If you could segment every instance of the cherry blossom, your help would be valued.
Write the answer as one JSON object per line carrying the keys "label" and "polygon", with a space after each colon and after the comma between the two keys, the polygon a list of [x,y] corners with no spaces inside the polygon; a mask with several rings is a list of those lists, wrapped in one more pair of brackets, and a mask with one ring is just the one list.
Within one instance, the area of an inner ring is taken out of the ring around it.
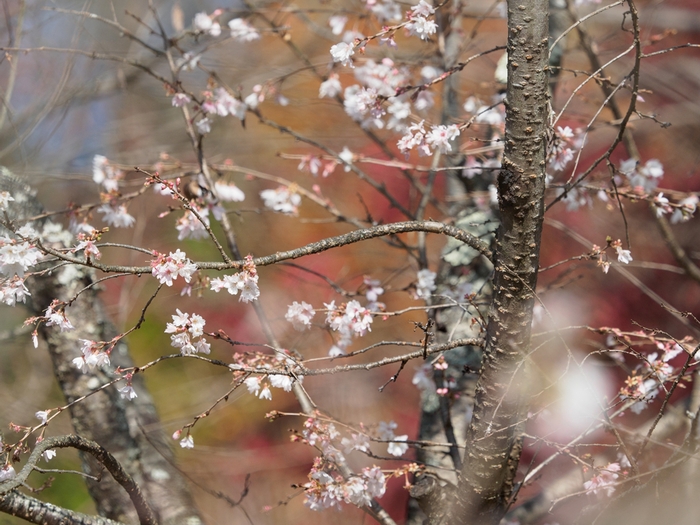
{"label": "cherry blossom", "polygon": [[315,314],[313,306],[303,301],[300,303],[295,301],[288,307],[289,308],[284,318],[292,324],[295,330],[303,331],[311,326],[311,321]]}
{"label": "cherry blossom", "polygon": [[135,218],[129,214],[125,205],[107,204],[103,204],[96,210],[100,213],[104,214],[103,219],[107,224],[117,227],[131,227],[135,222]]}
{"label": "cherry blossom", "polygon": [[43,255],[40,251],[27,241],[17,241],[4,237],[0,236],[0,273],[6,276],[11,277],[15,275],[22,277],[29,268],[36,265]]}
{"label": "cherry blossom", "polygon": [[241,202],[245,200],[245,195],[243,191],[238,188],[235,184],[231,183],[226,183],[218,181],[214,184],[215,188],[216,194],[220,200],[228,202]]}
{"label": "cherry blossom", "polygon": [[331,46],[330,52],[333,58],[334,62],[340,62],[344,66],[354,67],[351,57],[354,53],[354,45],[343,42]]}
{"label": "cherry blossom", "polygon": [[189,71],[194,70],[197,66],[201,58],[201,54],[195,54],[190,52],[186,52],[181,57],[176,60],[176,66],[184,71]]}
{"label": "cherry blossom", "polygon": [[367,6],[377,18],[380,23],[388,21],[391,22],[397,22],[401,20],[402,14],[400,5],[394,0],[384,0],[380,1],[372,0],[367,0]]}
{"label": "cherry blossom", "polygon": [[80,251],[84,251],[85,259],[90,259],[97,260],[101,259],[101,253],[95,244],[93,240],[88,239],[80,242],[72,251],[75,252]]}
{"label": "cherry blossom", "polygon": [[9,306],[14,306],[19,302],[24,303],[26,297],[30,296],[29,290],[26,287],[23,279],[15,275],[15,276],[10,279],[3,281],[0,290],[0,302],[1,302]]}
{"label": "cherry blossom", "polygon": [[193,437],[189,434],[179,442],[180,446],[180,447],[184,449],[193,449],[194,447],[194,441]]}
{"label": "cherry blossom", "polygon": [[381,310],[385,308],[385,304],[378,301],[379,296],[384,294],[384,289],[379,285],[381,284],[379,280],[368,278],[370,277],[364,276],[363,283],[366,288],[365,291],[365,296],[367,300],[367,309],[372,310]]}
{"label": "cherry blossom", "polygon": [[0,210],[4,210],[8,208],[9,202],[16,200],[11,196],[11,194],[10,193],[6,191],[2,191],[1,193],[0,191]]}
{"label": "cherry blossom", "polygon": [[172,106],[180,108],[185,106],[191,102],[191,97],[184,93],[175,93],[172,98]]}
{"label": "cherry blossom", "polygon": [[81,371],[85,373],[96,368],[100,368],[110,364],[109,354],[103,351],[105,344],[90,340],[80,339],[82,346],[81,351],[83,355],[72,360],[73,365]]}
{"label": "cherry blossom", "polygon": [[338,35],[342,34],[344,27],[348,20],[347,16],[336,15],[330,17],[328,22],[332,32],[334,35]]}
{"label": "cherry blossom", "polygon": [[204,12],[200,12],[195,15],[192,23],[192,27],[195,32],[201,32],[209,34],[210,36],[217,37],[221,35],[221,27],[219,23],[214,21],[211,16]]}
{"label": "cherry blossom", "polygon": [[166,328],[164,332],[171,335],[171,347],[179,348],[182,355],[192,355],[198,353],[210,354],[210,345],[203,338],[197,341],[192,340],[204,336],[203,328],[206,323],[204,319],[197,314],[188,314],[176,309],[176,314],[172,315],[172,322],[166,324]]}
{"label": "cherry blossom", "polygon": [[427,39],[431,35],[437,33],[437,23],[422,16],[418,16],[414,18],[405,26],[411,35],[417,35],[423,40]]}
{"label": "cherry blossom", "polygon": [[356,433],[351,433],[349,438],[347,437],[342,438],[341,443],[343,447],[346,454],[348,454],[353,451],[356,450],[363,452],[370,452],[370,440],[368,436],[364,434]]}
{"label": "cherry blossom", "polygon": [[138,397],[132,385],[128,384],[130,385],[125,385],[124,387],[118,388],[118,391],[122,399],[131,400],[137,397]]}
{"label": "cherry blossom", "polygon": [[[240,120],[244,120],[248,108],[245,103],[240,100],[229,93],[225,88],[219,87],[212,91],[204,91],[205,101],[201,107],[203,112],[209,114],[215,114],[219,116],[224,117],[231,115],[236,117]],[[210,127],[210,122],[206,125]]]}
{"label": "cherry blossom", "polygon": [[588,481],[584,483],[584,488],[589,492],[600,496],[605,494],[609,497],[616,491],[616,481],[619,477],[619,473],[621,468],[619,463],[610,463],[607,466],[600,470],[598,474],[594,476]]}
{"label": "cherry blossom", "polygon": [[202,136],[211,132],[211,128],[212,120],[206,117],[199,120],[195,123],[197,130]]}
{"label": "cherry blossom", "polygon": [[663,177],[664,173],[663,166],[659,160],[655,159],[650,159],[643,165],[634,159],[629,159],[621,162],[619,171],[628,178],[631,186],[640,188],[644,191],[649,192],[653,190],[658,184],[659,180]]}
{"label": "cherry blossom", "polygon": [[106,192],[118,191],[118,182],[122,179],[124,175],[122,171],[114,167],[106,157],[101,155],[95,155],[93,158],[93,181],[97,184],[102,185]]}
{"label": "cherry blossom", "polygon": [[687,197],[679,202],[680,207],[676,207],[670,219],[671,223],[675,224],[679,222],[684,222],[690,219],[696,211],[699,200],[700,200],[697,195],[694,194]]}
{"label": "cherry blossom", "polygon": [[233,275],[227,275],[222,278],[215,278],[211,280],[211,289],[217,293],[224,289],[228,291],[231,295],[237,295],[240,291],[239,301],[248,302],[258,299],[260,293],[258,285],[258,275],[252,260],[252,256],[248,255],[242,271]]}
{"label": "cherry blossom", "polygon": [[234,18],[228,23],[231,33],[231,37],[238,42],[251,42],[260,39],[260,33],[243,18]]}
{"label": "cherry blossom", "polygon": [[334,98],[338,96],[342,91],[342,86],[339,79],[339,75],[332,73],[328,78],[328,79],[321,83],[319,90],[319,98]]}
{"label": "cherry blossom", "polygon": [[268,383],[263,382],[262,378],[258,377],[249,377],[244,382],[248,390],[251,394],[255,395],[261,399],[271,400],[272,398],[271,392]]}
{"label": "cherry blossom", "polygon": [[272,374],[267,377],[272,387],[282,389],[286,392],[290,392],[292,388],[294,381],[292,377],[286,375],[278,374]]}
{"label": "cherry blossom", "polygon": [[168,256],[154,251],[154,258],[151,262],[152,271],[152,275],[158,279],[160,283],[171,287],[179,275],[189,284],[193,274],[197,271],[197,267],[192,261],[187,258],[185,253],[178,249],[174,252],[170,252]]}
{"label": "cherry blossom", "polygon": [[60,310],[55,310],[56,304],[56,300],[47,309],[45,315],[46,322],[46,326],[58,326],[61,330],[61,332],[73,330],[74,327],[65,315],[65,313],[62,309]]}
{"label": "cherry blossom", "polygon": [[260,196],[263,200],[266,207],[278,212],[293,215],[298,215],[298,207],[301,203],[301,196],[292,187],[280,186],[275,189],[264,190],[260,192]]}
{"label": "cherry blossom", "polygon": [[408,435],[395,436],[394,431],[398,425],[393,421],[388,422],[380,421],[378,428],[379,439],[386,441],[393,441],[388,444],[388,453],[394,456],[402,456],[408,449],[408,444],[399,442],[405,441],[408,439]]}
{"label": "cherry blossom", "polygon": [[616,249],[618,258],[618,262],[620,262],[624,264],[629,264],[633,259],[631,255],[631,251],[622,249],[620,245]]}
{"label": "cherry blossom", "polygon": [[322,161],[319,157],[312,155],[307,155],[302,158],[297,168],[300,171],[308,170],[312,175],[317,176],[319,172],[323,165]]}
{"label": "cherry blossom", "polygon": [[350,172],[352,163],[355,157],[353,153],[345,146],[342,151],[338,154],[338,158],[344,163],[344,172]]}
{"label": "cherry blossom", "polygon": [[178,232],[178,240],[193,239],[201,239],[209,237],[206,227],[210,225],[209,218],[209,208],[199,208],[193,205],[192,207],[196,210],[199,215],[199,219],[191,210],[186,210],[183,216],[176,222],[176,229]]}
{"label": "cherry blossom", "polygon": [[50,411],[38,411],[35,413],[35,417],[41,421],[43,425],[47,424]]}
{"label": "cherry blossom", "polygon": [[444,125],[434,126],[426,137],[426,142],[432,149],[436,149],[443,153],[448,153],[452,151],[452,147],[451,142],[459,136],[460,132],[459,127],[453,124],[448,126]]}
{"label": "cherry blossom", "polygon": [[426,299],[430,297],[436,288],[435,281],[436,277],[436,273],[426,268],[421,270],[417,274],[418,280],[416,284],[416,290],[415,294],[417,298]]}
{"label": "cherry blossom", "polygon": [[671,211],[671,207],[669,205],[669,199],[665,197],[663,193],[658,193],[654,198],[652,202],[652,206],[654,210],[657,217],[661,217]]}
{"label": "cherry blossom", "polygon": [[427,17],[435,13],[435,9],[429,4],[425,0],[421,0],[418,4],[411,8],[411,16],[414,17],[419,16],[423,17]]}

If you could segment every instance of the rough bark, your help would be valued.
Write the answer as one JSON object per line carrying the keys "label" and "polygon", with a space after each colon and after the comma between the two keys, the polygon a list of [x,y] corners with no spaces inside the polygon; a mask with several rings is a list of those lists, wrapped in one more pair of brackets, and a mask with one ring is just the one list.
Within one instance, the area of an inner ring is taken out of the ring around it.
{"label": "rough bark", "polygon": [[508,81],[506,99],[506,123],[504,157],[498,180],[499,204],[501,224],[497,233],[493,295],[481,373],[477,383],[474,413],[467,435],[466,448],[459,494],[449,522],[454,525],[498,523],[508,506],[519,459],[521,442],[518,430],[524,418],[527,394],[526,359],[530,344],[530,337],[544,208],[545,169],[548,117],[548,0],[508,0]]}
{"label": "rough bark", "polygon": [[0,496],[0,511],[32,523],[44,525],[123,525],[122,523],[106,518],[91,516],[62,508],[15,491]]}
{"label": "rough bark", "polygon": [[[161,428],[155,406],[138,374],[133,382],[138,397],[131,401],[123,400],[113,385],[70,406],[71,420],[77,435],[96,442],[111,453],[134,479],[152,505],[161,524],[202,523],[184,478],[174,465],[173,456],[167,437]],[[115,368],[133,366],[126,343],[120,340],[111,355],[111,365],[90,373],[82,373],[71,362],[82,354],[80,340],[109,341],[119,333],[110,321],[98,296],[99,287],[93,286],[82,293],[73,301],[79,291],[95,282],[95,273],[84,268],[60,267],[52,272],[30,278],[26,283],[32,295],[28,306],[34,316],[42,316],[53,299],[72,303],[65,311],[76,330],[62,332],[56,327],[42,326],[39,333],[46,340],[57,380],[68,403],[93,392],[116,377]],[[100,481],[86,480],[88,490],[102,516],[127,523],[137,523],[137,517],[129,497],[114,480],[103,475]],[[10,191],[16,200],[10,208],[11,218],[21,224],[22,219],[36,214],[42,209],[30,188],[3,168],[0,174],[0,191]],[[83,456],[83,469],[96,476],[103,469],[94,458]]]}

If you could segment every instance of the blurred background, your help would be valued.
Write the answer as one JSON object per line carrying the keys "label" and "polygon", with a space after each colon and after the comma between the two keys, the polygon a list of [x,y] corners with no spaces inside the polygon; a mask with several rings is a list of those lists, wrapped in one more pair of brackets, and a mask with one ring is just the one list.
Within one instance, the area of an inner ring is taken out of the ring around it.
{"label": "blurred background", "polygon": [[[0,60],[0,163],[31,182],[49,211],[99,201],[99,187],[92,182],[92,157],[102,154],[125,169],[124,190],[138,190],[144,179],[128,167],[153,168],[158,162],[194,165],[197,157],[184,130],[183,118],[158,80],[125,62],[132,60],[165,75],[166,67],[154,54],[87,13],[114,19],[154,47],[163,43],[147,29],[158,19],[170,36],[189,28],[196,13],[224,9],[223,19],[245,17],[263,33],[260,41],[245,43],[204,35],[179,41],[184,51],[204,52],[200,62],[236,92],[249,94],[257,84],[268,87],[285,99],[270,97],[260,106],[267,117],[339,152],[345,147],[357,154],[385,158],[335,100],[318,98],[319,81],[260,17],[238,2],[182,1],[141,2],[2,0],[0,8],[0,46],[7,49]],[[272,401],[263,401],[240,389],[194,428],[195,449],[177,451],[178,464],[191,481],[199,507],[209,523],[245,523],[244,514],[202,489],[216,490],[237,498],[249,473],[252,486],[242,505],[254,524],[369,523],[373,520],[354,507],[316,514],[305,508],[299,486],[305,482],[316,451],[290,441],[290,429],[301,429],[303,418],[289,417],[267,422],[268,411],[299,412],[294,396],[274,389]],[[539,287],[548,312],[538,329],[577,326],[662,329],[681,340],[689,330],[651,297],[654,293],[674,308],[700,316],[699,285],[682,274],[656,228],[652,209],[643,202],[624,201],[634,262],[627,268],[635,280],[613,270],[607,276],[591,261],[574,261],[541,274]],[[289,265],[260,269],[261,302],[282,345],[308,358],[325,357],[334,340],[321,326],[324,315],[317,312],[314,330],[299,333],[283,318],[289,303],[305,300],[322,309],[323,303],[363,295],[363,277],[379,279],[386,292],[381,298],[389,311],[422,304],[407,293],[418,267],[401,252],[377,240],[297,261],[312,273]],[[660,159],[665,171],[660,187],[677,192],[700,191],[697,167],[700,162],[700,64],[697,49],[683,49],[644,60],[639,111],[671,124],[667,129],[650,119],[631,124],[643,160]],[[326,179],[297,169],[299,160],[280,156],[319,154],[310,147],[259,123],[251,114],[243,126],[239,119],[217,119],[205,140],[205,152],[212,165],[232,164],[294,181],[328,199],[349,216],[386,222],[402,218],[377,192],[340,167]],[[379,392],[396,368],[310,378],[303,384],[326,412],[351,425],[396,421],[397,433],[416,438],[420,392],[410,383],[417,365],[409,364],[396,383]],[[277,184],[237,173],[224,175],[247,195],[230,213],[243,254],[265,255],[348,231],[318,206],[305,199],[296,218],[264,211],[259,192]],[[204,316],[209,332],[221,329],[238,341],[263,342],[264,338],[252,309],[229,295],[194,292],[182,298],[178,286],[164,290],[149,310],[146,323],[128,339],[137,365],[172,351],[164,328],[176,308]],[[32,347],[28,330],[13,338],[5,332],[0,351],[0,424],[9,442],[8,423],[35,424],[34,412],[63,404],[47,355]],[[189,422],[230,388],[231,374],[192,360],[169,360],[150,370],[145,379],[168,435]],[[381,27],[350,12],[364,13],[363,2],[298,2],[294,4],[259,2],[256,9],[286,28],[290,39],[322,73],[330,64],[329,47],[337,41],[327,21],[334,13],[349,16],[348,27],[370,35]],[[604,246],[606,237],[625,239],[624,223],[614,203],[592,198],[573,210],[559,202],[547,216],[561,226],[545,225],[541,263],[543,267],[588,252],[592,243]],[[194,261],[218,260],[215,248],[205,241],[177,241],[176,214],[167,214],[170,199],[148,193],[128,206],[136,221],[132,229],[112,229],[108,239],[166,252],[180,246]],[[700,8],[690,1],[640,2],[646,52],[698,41]],[[156,285],[150,279],[130,277],[105,282],[103,296],[114,322],[123,330],[133,326]],[[505,22],[494,7],[473,1],[465,6],[463,58],[505,43]],[[586,24],[603,64],[629,46],[629,36],[619,31],[623,7],[604,12]],[[462,102],[472,95],[488,103],[498,87],[494,81],[497,53],[472,62],[460,75]],[[419,310],[397,318],[375,319],[371,333],[351,347],[358,348],[384,340],[421,340],[411,321],[425,321],[424,313]],[[591,66],[572,35],[552,104],[559,110]],[[88,514],[93,508],[79,476],[63,475],[38,497]],[[396,52],[370,44],[365,56],[378,59],[386,53],[416,71],[433,60],[434,46],[399,37]],[[592,81],[574,99],[560,125],[584,128],[605,97]],[[579,163],[583,166],[606,150],[617,131],[606,109],[589,135]],[[417,201],[398,169],[364,163],[363,168],[404,203]],[[629,370],[607,359],[591,360],[608,400],[616,395]],[[604,346],[605,336],[571,330],[566,341],[580,356]],[[407,497],[400,480],[392,480],[382,504],[401,523]],[[700,263],[697,219],[673,227],[679,242]],[[187,89],[198,93],[207,87],[208,74],[197,68],[181,77]],[[116,264],[146,265],[144,254],[111,250],[104,255]],[[22,310],[1,307],[1,330],[11,331],[25,320]],[[76,469],[77,458],[64,448],[52,467]],[[630,69],[631,56],[606,69],[615,82]],[[542,350],[542,366],[560,366],[557,347]],[[67,416],[60,417],[48,429],[52,436],[71,432]],[[233,350],[221,342],[212,344],[212,357],[229,361]],[[442,239],[430,238],[430,268],[436,271]],[[397,349],[371,351],[355,363],[401,352]],[[435,90],[436,107],[420,117],[438,122],[441,94]],[[349,293],[343,298],[316,274],[323,274]],[[351,69],[338,69],[344,88],[354,82]],[[396,133],[376,132],[395,151]],[[603,165],[591,176],[591,183],[609,178]],[[355,468],[373,464],[372,459],[351,456]],[[621,146],[611,159],[617,163],[630,157]],[[0,525],[20,522],[0,514]],[[441,218],[438,209],[429,208],[426,217]],[[566,181],[571,169],[555,180]]]}

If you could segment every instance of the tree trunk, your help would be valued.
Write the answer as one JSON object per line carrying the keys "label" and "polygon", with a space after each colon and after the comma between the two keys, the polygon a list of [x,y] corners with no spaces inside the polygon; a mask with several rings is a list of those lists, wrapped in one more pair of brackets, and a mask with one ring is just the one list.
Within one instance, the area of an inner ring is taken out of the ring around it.
{"label": "tree trunk", "polygon": [[504,157],[498,180],[500,224],[496,242],[493,296],[481,373],[477,386],[473,418],[467,433],[466,448],[458,497],[450,521],[451,525],[499,523],[510,501],[521,450],[520,428],[526,415],[527,391],[526,358],[529,348],[544,208],[545,173],[548,120],[548,0],[508,0],[508,79],[506,99],[506,123]]}

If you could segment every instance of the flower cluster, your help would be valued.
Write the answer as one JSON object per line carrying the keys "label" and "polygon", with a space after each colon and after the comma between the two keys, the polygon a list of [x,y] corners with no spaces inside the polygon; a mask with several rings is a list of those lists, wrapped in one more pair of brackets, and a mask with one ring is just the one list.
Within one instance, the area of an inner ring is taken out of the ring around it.
{"label": "flower cluster", "polygon": [[237,295],[240,291],[239,301],[250,302],[258,299],[260,292],[258,285],[258,276],[251,254],[245,257],[245,261],[242,272],[232,275],[227,275],[222,278],[215,278],[211,280],[211,289],[217,293],[225,289],[232,295]]}
{"label": "flower cluster", "polygon": [[88,260],[101,260],[101,253],[95,243],[100,234],[94,230],[90,234],[82,233],[78,233],[78,239],[80,242],[70,251],[75,252],[83,251],[87,261]]}
{"label": "flower cluster", "polygon": [[[244,380],[244,384],[250,393],[261,399],[272,400],[271,387],[282,389],[286,392],[290,392],[296,378],[282,374],[270,374],[266,376],[252,376]],[[297,376],[299,381],[303,380],[303,376]]]}
{"label": "flower cluster", "polygon": [[386,422],[383,421],[379,423],[378,432],[379,439],[385,441],[389,441],[387,451],[390,455],[397,456],[402,456],[408,449],[408,445],[404,442],[408,439],[408,435],[395,436],[394,431],[398,426],[394,421]]}
{"label": "flower cluster", "polygon": [[354,53],[354,44],[350,44],[343,42],[334,45],[330,48],[330,52],[334,62],[340,62],[344,66],[354,67],[351,57]]}
{"label": "flower cluster", "polygon": [[[26,271],[40,260],[42,253],[32,244],[28,240],[16,239],[0,236],[0,273],[8,277],[18,276],[23,277]],[[27,238],[36,237],[36,232],[23,226],[17,233],[20,237]]]}
{"label": "flower cluster", "polygon": [[173,321],[167,324],[164,333],[171,334],[171,347],[179,348],[182,355],[191,355],[197,353],[210,354],[210,344],[202,337],[204,333],[203,329],[206,322],[202,317],[197,314],[192,314],[184,313],[177,309],[176,314],[172,316]]}
{"label": "flower cluster", "polygon": [[332,73],[328,78],[328,79],[321,83],[319,90],[319,98],[334,98],[339,95],[342,91],[342,86],[339,79],[339,75]]}
{"label": "flower cluster", "polygon": [[330,326],[332,330],[340,333],[340,339],[331,349],[328,354],[332,357],[336,357],[345,354],[345,349],[351,344],[353,337],[363,336],[367,331],[371,331],[371,326],[373,319],[370,310],[364,307],[356,300],[352,300],[337,307],[335,305],[335,301],[323,304],[327,309],[326,323]]}
{"label": "flower cluster", "polygon": [[117,227],[131,227],[135,222],[135,218],[129,214],[125,205],[114,202],[115,203],[106,203],[97,208],[97,212],[104,214],[103,221],[110,225]]}
{"label": "flower cluster", "polygon": [[186,254],[179,249],[174,252],[170,252],[168,256],[164,254],[154,251],[154,259],[151,261],[152,275],[158,279],[160,283],[168,286],[172,286],[174,281],[178,276],[182,277],[189,284],[193,275],[197,270],[197,266],[191,260],[187,258]]}
{"label": "flower cluster", "polygon": [[302,301],[301,303],[294,301],[288,308],[285,318],[287,321],[291,322],[295,330],[299,331],[303,331],[311,326],[311,321],[315,314],[315,312],[312,305]]}
{"label": "flower cluster", "polygon": [[73,330],[75,328],[65,315],[64,307],[65,309],[65,304],[61,304],[58,300],[54,300],[47,309],[44,317],[46,321],[46,326],[58,326],[61,330],[61,332]]}
{"label": "flower cluster", "polygon": [[1,302],[9,306],[15,306],[17,302],[25,303],[25,297],[31,296],[24,283],[23,279],[15,275],[11,278],[3,281],[0,287],[0,302]]}
{"label": "flower cluster", "polygon": [[361,122],[363,127],[369,127],[373,125],[378,128],[384,127],[381,118],[385,112],[378,98],[378,94],[376,90],[372,88],[365,88],[359,85],[352,85],[345,89],[343,102],[345,111],[354,121]]}
{"label": "flower cluster", "polygon": [[590,493],[598,495],[604,495],[611,496],[615,491],[616,480],[620,477],[618,473],[621,471],[620,463],[609,463],[607,466],[599,470],[599,473],[594,476],[588,481],[584,483],[584,488]]}
{"label": "flower cluster", "polygon": [[651,205],[658,217],[672,212],[670,220],[673,223],[684,222],[689,220],[693,215],[696,209],[699,200],[697,195],[693,194],[685,198],[676,204],[671,204],[668,198],[667,199],[662,192],[654,196]]}
{"label": "flower cluster", "polygon": [[304,485],[306,498],[304,503],[312,510],[320,510],[333,507],[339,508],[342,502],[362,507],[370,504],[373,499],[384,495],[386,488],[386,478],[378,466],[365,467],[359,475],[353,475],[345,479],[326,466],[323,461],[316,461],[309,474],[309,482]]}
{"label": "flower cluster", "polygon": [[106,157],[101,155],[95,155],[93,159],[93,181],[97,184],[102,186],[106,192],[114,192],[118,191],[118,186],[119,180],[123,179],[124,173],[120,170],[112,165]]}
{"label": "flower cluster", "polygon": [[224,117],[231,115],[236,117],[244,121],[247,108],[246,104],[229,93],[225,88],[219,87],[213,91],[208,91],[204,92],[205,100],[201,107],[202,111],[206,114],[212,114]]}
{"label": "flower cluster", "polygon": [[176,223],[176,229],[178,232],[178,240],[191,239],[202,239],[208,237],[208,233],[207,228],[210,224],[209,219],[209,207],[199,208],[193,205],[190,205],[198,212],[199,218],[190,210],[186,210],[182,217],[179,218]]}
{"label": "flower cluster", "polygon": [[426,268],[417,272],[417,280],[415,294],[416,298],[423,299],[428,299],[436,288],[435,281],[436,277],[436,273]]}
{"label": "flower cluster", "polygon": [[631,255],[631,251],[629,250],[622,249],[622,244],[620,239],[611,243],[611,247],[615,249],[617,254],[618,262],[625,264],[629,264],[633,259]]}
{"label": "flower cluster", "polygon": [[207,34],[213,37],[218,37],[221,33],[221,26],[215,19],[220,13],[219,9],[210,15],[205,12],[196,13],[191,26],[194,32]]}
{"label": "flower cluster", "polygon": [[580,135],[580,131],[575,132],[568,126],[563,127],[557,126],[554,136],[555,136],[552,147],[547,160],[550,167],[555,171],[561,171],[565,169],[568,164],[574,157],[574,151],[580,148],[581,140]]}
{"label": "flower cluster", "polygon": [[245,200],[245,195],[243,191],[239,189],[236,185],[232,183],[227,183],[218,181],[214,184],[217,197],[221,200],[227,202],[241,202]]}
{"label": "flower cluster", "polygon": [[[185,437],[181,439],[179,443],[181,448],[186,449],[194,449],[194,440],[190,433],[188,428],[188,432]],[[182,430],[178,430],[173,433],[172,437],[175,441],[181,438]]]}
{"label": "flower cluster", "polygon": [[231,33],[231,37],[236,41],[245,43],[254,41],[260,39],[260,34],[257,29],[244,19],[242,18],[233,18],[228,24]]}
{"label": "flower cluster", "polygon": [[82,339],[80,339],[82,346],[81,350],[83,355],[72,360],[73,365],[82,372],[85,373],[96,368],[100,368],[104,366],[109,365],[110,361],[108,353],[104,351],[105,343]]}
{"label": "flower cluster", "polygon": [[437,29],[437,23],[427,18],[435,13],[435,9],[424,0],[420,0],[420,2],[409,11],[406,14],[409,23],[405,26],[411,35],[418,35],[423,41],[431,35],[436,33]]}
{"label": "flower cluster", "polygon": [[431,130],[427,133],[424,127],[424,120],[419,123],[411,125],[405,135],[399,139],[397,146],[401,152],[408,156],[409,151],[416,148],[421,156],[430,156],[435,149],[443,153],[448,153],[452,151],[452,147],[451,142],[461,134],[458,125],[444,125],[432,126]]}
{"label": "flower cluster", "polygon": [[663,166],[659,160],[655,159],[650,159],[643,166],[636,159],[629,159],[621,162],[619,170],[629,181],[630,185],[634,188],[638,188],[645,192],[651,192],[658,184],[659,180],[663,177],[664,173]]}
{"label": "flower cluster", "polygon": [[367,304],[366,308],[369,310],[376,311],[384,310],[387,306],[383,303],[378,301],[379,296],[384,295],[384,289],[381,285],[381,281],[365,276],[363,279],[363,285],[365,288],[365,296],[367,300]]}
{"label": "flower cluster", "polygon": [[660,386],[672,376],[674,369],[669,362],[684,350],[676,343],[663,343],[657,342],[657,348],[661,351],[661,355],[656,352],[649,354],[644,362],[638,366],[626,380],[620,391],[620,398],[638,400],[631,408],[634,413],[639,414],[647,407],[648,403],[658,395]]}
{"label": "flower cluster", "polygon": [[263,200],[265,207],[284,214],[294,215],[298,215],[298,207],[301,203],[301,197],[294,187],[280,186],[278,188],[260,191],[260,196]]}
{"label": "flower cluster", "polygon": [[0,210],[5,210],[8,208],[9,202],[16,200],[11,196],[10,192],[5,191],[1,191],[3,192],[0,192]]}

